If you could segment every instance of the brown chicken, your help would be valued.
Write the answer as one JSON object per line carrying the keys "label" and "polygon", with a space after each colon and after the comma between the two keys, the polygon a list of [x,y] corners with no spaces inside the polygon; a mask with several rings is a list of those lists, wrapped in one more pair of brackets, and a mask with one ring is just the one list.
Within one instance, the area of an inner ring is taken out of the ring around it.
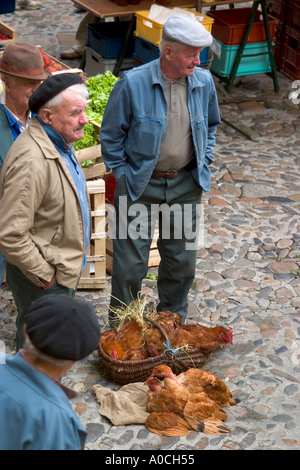
{"label": "brown chicken", "polygon": [[145,424],[148,430],[153,433],[164,436],[186,436],[191,430],[191,429],[187,422],[174,413],[168,412],[152,412],[147,418]]}
{"label": "brown chicken", "polygon": [[[146,409],[150,414],[149,418],[146,422],[147,428],[152,432],[168,436],[181,435],[186,435],[189,430],[194,430],[209,434],[223,434],[231,431],[224,423],[227,416],[204,392],[198,393],[191,393],[174,379],[169,377],[164,380],[164,386],[155,378],[150,377],[146,382],[149,388]],[[181,421],[184,420],[186,424]]]}
{"label": "brown chicken", "polygon": [[[169,340],[169,345],[171,349],[177,349],[187,345],[191,349],[200,349],[203,353],[208,355],[220,347],[232,343],[233,337],[232,330],[221,326],[213,327],[209,328],[199,324],[182,324],[181,317],[175,313],[169,312],[159,312],[159,314],[152,319],[161,326],[165,332]],[[167,349],[166,342],[166,338],[160,330],[156,326],[151,326],[144,331],[145,342],[154,345],[159,354],[161,354]]]}
{"label": "brown chicken", "polygon": [[118,360],[123,360],[124,355],[129,351],[138,349],[139,348],[143,348],[144,344],[142,333],[142,327],[139,323],[134,320],[125,323],[123,327],[118,331],[114,329],[106,331],[101,335],[100,339],[100,343],[102,347],[103,351],[111,357]]}
{"label": "brown chicken", "polygon": [[221,346],[224,346],[232,342],[232,330],[221,326],[209,328],[198,324],[184,324],[177,328],[174,332],[170,339],[172,349],[176,349],[184,345],[188,344],[190,348],[201,349],[205,354],[210,354]]}
{"label": "brown chicken", "polygon": [[218,377],[214,374],[205,370],[192,368],[176,376],[172,371],[170,367],[165,365],[155,366],[151,375],[160,379],[164,379],[169,378],[176,381],[180,385],[184,386],[191,393],[199,393],[203,392],[221,408],[235,405],[239,401],[234,399],[233,398],[231,392],[225,383]]}
{"label": "brown chicken", "polygon": [[146,344],[143,335],[143,328],[135,319],[124,324],[124,326],[118,331],[115,329],[108,330],[102,333],[100,339],[100,343],[102,348],[105,353],[114,359],[125,361],[137,361],[145,359],[149,357],[154,357],[159,355],[155,347],[151,344]]}
{"label": "brown chicken", "polygon": [[[155,323],[162,327],[168,338],[172,337],[177,329],[182,323],[181,317],[177,314],[169,311],[162,311],[158,313],[154,317],[150,318],[155,321]],[[155,347],[159,355],[163,354],[163,353],[167,348],[165,344],[166,342],[166,338],[159,328],[152,324],[149,319],[150,325],[144,330],[144,336],[146,344],[150,344]]]}

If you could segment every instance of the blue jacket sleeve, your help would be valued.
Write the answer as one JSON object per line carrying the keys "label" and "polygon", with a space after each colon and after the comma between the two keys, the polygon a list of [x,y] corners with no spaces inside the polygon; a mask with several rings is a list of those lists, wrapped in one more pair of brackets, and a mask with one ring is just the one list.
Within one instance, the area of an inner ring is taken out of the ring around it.
{"label": "blue jacket sleeve", "polygon": [[125,143],[132,115],[129,92],[128,81],[124,75],[115,85],[110,95],[106,105],[102,121],[100,133],[100,137],[102,156],[104,162],[108,170],[113,170],[114,174],[117,179],[125,173],[126,157],[124,149],[125,149]]}

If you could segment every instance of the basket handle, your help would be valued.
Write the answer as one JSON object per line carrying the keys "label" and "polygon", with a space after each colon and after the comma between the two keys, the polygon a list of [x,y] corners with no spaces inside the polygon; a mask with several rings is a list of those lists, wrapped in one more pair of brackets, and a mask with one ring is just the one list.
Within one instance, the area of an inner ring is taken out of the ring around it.
{"label": "basket handle", "polygon": [[166,333],[162,327],[152,319],[148,317],[148,316],[144,314],[143,317],[146,321],[148,321],[154,325],[156,327],[157,327],[164,337],[166,340],[168,345],[169,343],[170,345],[169,339]]}

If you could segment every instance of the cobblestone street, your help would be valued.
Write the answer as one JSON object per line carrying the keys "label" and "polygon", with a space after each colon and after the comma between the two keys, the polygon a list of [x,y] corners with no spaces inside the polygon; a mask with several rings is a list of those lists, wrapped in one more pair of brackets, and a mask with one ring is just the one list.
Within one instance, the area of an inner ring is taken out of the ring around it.
{"label": "cobblestone street", "polygon": [[[280,92],[274,93],[272,78],[266,75],[251,75],[236,78],[230,96],[225,92],[222,84],[215,79],[218,91],[222,122],[218,130],[214,164],[212,166],[212,190],[204,196],[204,244],[199,248],[195,282],[189,296],[188,322],[198,322],[208,326],[223,325],[233,329],[233,344],[214,353],[204,367],[224,380],[240,403],[227,410],[231,433],[220,436],[211,436],[193,431],[185,437],[161,437],[151,433],[142,425],[113,426],[108,419],[100,415],[92,386],[97,384],[114,389],[120,388],[107,378],[99,362],[96,352],[85,360],[78,363],[63,378],[62,382],[80,392],[73,405],[88,433],[86,450],[300,450],[300,178],[300,107],[289,98],[292,87],[292,80],[278,72]],[[17,11],[13,14],[0,15],[0,20],[18,30],[18,39],[41,45],[45,51],[58,59],[61,51],[71,47],[78,24],[84,12],[79,12],[70,0],[56,2],[43,0],[41,10],[29,11]],[[16,313],[9,286],[5,283],[0,290],[0,339],[7,352],[15,352],[15,325]],[[106,274],[106,291],[79,290],[77,295],[93,301],[101,327],[107,326],[107,308],[110,292],[110,275]],[[157,302],[156,280],[145,279],[143,292]],[[79,61],[72,61],[71,67],[79,67]],[[158,268],[150,268],[149,272],[156,274]]]}

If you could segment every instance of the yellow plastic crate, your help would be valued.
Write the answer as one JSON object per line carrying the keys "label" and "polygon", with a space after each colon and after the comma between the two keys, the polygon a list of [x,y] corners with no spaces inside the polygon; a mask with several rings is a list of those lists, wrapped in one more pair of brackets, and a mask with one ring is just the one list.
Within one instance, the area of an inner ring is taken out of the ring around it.
{"label": "yellow plastic crate", "polygon": [[[143,11],[138,11],[135,13],[136,19],[136,29],[134,35],[139,37],[152,43],[158,46],[162,34],[163,24],[148,18],[149,10],[145,10]],[[203,19],[199,20],[203,25],[207,31],[211,32],[214,19],[190,9],[185,8],[185,10],[193,13]]]}

